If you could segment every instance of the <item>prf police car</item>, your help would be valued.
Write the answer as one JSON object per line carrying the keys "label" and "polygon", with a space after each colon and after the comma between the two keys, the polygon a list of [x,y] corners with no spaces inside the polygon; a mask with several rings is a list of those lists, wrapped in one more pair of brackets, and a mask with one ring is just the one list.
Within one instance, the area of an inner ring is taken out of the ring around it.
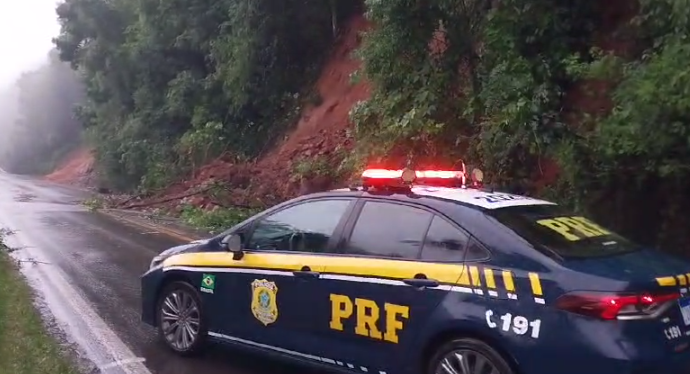
{"label": "prf police car", "polygon": [[583,217],[568,212],[551,202],[480,188],[481,172],[476,169],[470,176],[461,171],[366,170],[361,187],[302,196],[262,212],[213,239],[173,248],[156,257],[142,280],[143,320],[157,328],[163,341],[171,350],[184,355],[198,352],[209,341],[226,343],[346,372],[386,374],[675,374],[690,372],[690,298],[688,292],[690,264],[637,245]]}

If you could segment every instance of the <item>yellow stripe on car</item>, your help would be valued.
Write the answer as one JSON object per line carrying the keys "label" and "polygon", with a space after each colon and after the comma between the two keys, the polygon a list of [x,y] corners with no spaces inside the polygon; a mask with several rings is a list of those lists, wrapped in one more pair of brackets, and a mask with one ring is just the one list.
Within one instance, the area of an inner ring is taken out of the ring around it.
{"label": "yellow stripe on car", "polygon": [[677,285],[677,281],[675,277],[671,276],[667,277],[662,277],[656,278],[657,283],[661,286],[675,286]]}
{"label": "yellow stripe on car", "polygon": [[312,271],[319,271],[337,274],[370,277],[379,277],[393,279],[409,279],[421,274],[430,279],[434,279],[442,283],[466,286],[470,286],[469,274],[465,265],[431,263],[385,259],[331,256],[269,253],[246,253],[241,260],[234,260],[232,253],[222,252],[209,252],[207,253],[190,253],[180,254],[167,259],[163,263],[163,267],[183,266],[206,267],[223,267],[246,268],[270,270],[295,271],[300,270],[304,266],[309,266]]}
{"label": "yellow stripe on car", "polygon": [[[163,269],[184,268],[191,271],[196,268],[224,268],[239,272],[243,270],[289,272],[302,270],[306,265],[313,271],[325,273],[324,277],[336,278],[341,277],[350,277],[361,278],[357,281],[383,282],[374,279],[387,279],[398,281],[424,276],[451,287],[458,286],[465,292],[483,295],[482,275],[489,296],[498,297],[501,291],[506,292],[508,299],[517,300],[518,292],[513,274],[510,270],[485,268],[473,265],[438,263],[375,258],[283,253],[257,253],[247,252],[240,260],[235,260],[232,253],[224,252],[206,252],[202,253],[185,253],[172,256],[163,262]],[[538,273],[528,273],[532,294],[536,303],[544,304],[542,285]],[[498,272],[502,284],[497,284],[495,272]]]}
{"label": "yellow stripe on car", "polygon": [[530,272],[528,275],[533,296],[534,297],[534,301],[541,304],[545,304],[545,300],[543,298],[543,292],[539,274]]}
{"label": "yellow stripe on car", "polygon": [[469,268],[470,274],[470,278],[472,286],[476,287],[480,287],[482,286],[480,277],[479,270],[476,266],[470,266]]}
{"label": "yellow stripe on car", "polygon": [[496,285],[493,270],[489,268],[485,268],[484,271],[486,284],[488,288],[492,289],[496,289]]}

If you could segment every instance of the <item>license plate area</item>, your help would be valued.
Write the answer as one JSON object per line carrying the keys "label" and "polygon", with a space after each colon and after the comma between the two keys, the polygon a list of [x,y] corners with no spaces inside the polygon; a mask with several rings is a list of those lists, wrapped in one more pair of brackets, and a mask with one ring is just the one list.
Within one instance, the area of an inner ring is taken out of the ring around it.
{"label": "license plate area", "polygon": [[690,297],[683,297],[678,300],[678,302],[684,323],[686,326],[690,325]]}

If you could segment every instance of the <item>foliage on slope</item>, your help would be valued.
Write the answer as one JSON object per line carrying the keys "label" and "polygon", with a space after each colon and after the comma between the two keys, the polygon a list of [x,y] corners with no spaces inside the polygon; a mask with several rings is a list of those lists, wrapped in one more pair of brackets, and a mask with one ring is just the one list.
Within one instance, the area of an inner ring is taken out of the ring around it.
{"label": "foliage on slope", "polygon": [[[690,242],[686,213],[690,208],[689,133],[687,95],[688,13],[681,0],[589,2],[565,0],[435,0],[366,0],[366,13],[373,26],[364,36],[359,53],[364,67],[352,78],[371,82],[372,96],[351,109],[358,149],[346,161],[356,166],[392,158],[397,163],[452,163],[461,158],[483,166],[494,184],[522,192],[547,195],[591,213],[642,242],[677,249]],[[79,111],[97,147],[98,165],[113,186],[124,189],[154,190],[228,152],[238,161],[261,153],[292,123],[303,108],[321,100],[304,89],[333,41],[334,31],[355,3],[347,0],[290,0],[277,3],[263,0],[205,2],[198,0],[155,1],[151,0],[67,0],[58,7],[63,33],[55,40],[62,56],[84,75],[89,100]]]}
{"label": "foliage on slope", "polygon": [[56,8],[63,29],[55,42],[63,57],[84,75],[88,93],[88,102],[80,108],[80,114],[96,147],[97,164],[102,174],[114,188],[155,190],[226,152],[238,157],[255,156],[272,140],[280,136],[296,113],[294,108],[303,101],[301,95],[306,79],[328,49],[340,19],[347,15],[352,2],[344,0],[289,0],[277,2],[266,0],[223,0],[211,2],[198,0],[153,1],[115,0],[106,2],[94,0],[67,0]]}
{"label": "foliage on slope", "polygon": [[[507,0],[502,2],[442,0],[422,3],[410,0],[369,1],[368,14],[376,26],[368,35],[362,53],[366,75],[376,86],[372,99],[359,105],[352,113],[361,139],[387,143],[390,147],[405,140],[416,140],[408,145],[410,157],[439,156],[470,157],[474,162],[483,164],[496,184],[527,192],[545,194],[602,217],[612,225],[646,243],[658,243],[677,251],[690,241],[687,213],[690,208],[690,111],[688,98],[688,13],[681,0],[640,1],[636,10],[634,2],[580,2],[564,0]],[[547,189],[535,190],[536,181],[545,178],[547,160],[556,161],[560,172]],[[593,108],[568,104],[576,90],[581,95],[600,96]],[[606,36],[635,46],[621,52],[601,40]],[[595,88],[603,80],[605,88]]]}

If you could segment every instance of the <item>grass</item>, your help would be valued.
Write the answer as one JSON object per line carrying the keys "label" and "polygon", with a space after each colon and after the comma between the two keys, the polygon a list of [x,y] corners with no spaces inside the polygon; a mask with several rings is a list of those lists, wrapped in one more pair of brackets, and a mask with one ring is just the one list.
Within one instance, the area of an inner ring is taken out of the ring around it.
{"label": "grass", "polygon": [[19,273],[17,267],[8,254],[0,236],[0,374],[78,374],[77,370],[70,363],[55,340],[46,332],[42,319],[33,306],[31,290]]}
{"label": "grass", "polygon": [[221,208],[211,211],[206,211],[200,208],[189,206],[185,206],[181,213],[180,217],[184,223],[195,228],[208,231],[212,234],[217,234],[224,231],[259,212],[255,209],[235,209]]}
{"label": "grass", "polygon": [[88,198],[83,201],[82,204],[89,209],[89,210],[94,211],[101,209],[105,206],[102,200],[97,198]]}

